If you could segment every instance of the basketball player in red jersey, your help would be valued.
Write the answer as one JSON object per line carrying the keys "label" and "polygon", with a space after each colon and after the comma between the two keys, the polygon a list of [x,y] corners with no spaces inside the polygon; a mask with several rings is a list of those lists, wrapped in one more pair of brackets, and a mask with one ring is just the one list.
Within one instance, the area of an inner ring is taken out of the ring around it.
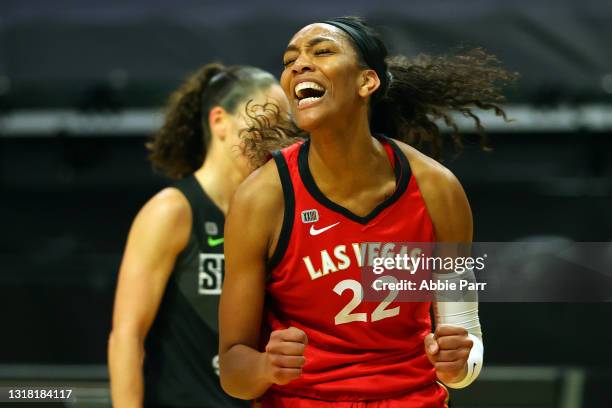
{"label": "basketball player in red jersey", "polygon": [[276,153],[273,160],[251,175],[239,188],[230,207],[225,230],[226,276],[220,306],[220,362],[222,387],[231,395],[245,399],[259,399],[264,407],[376,406],[381,407],[445,407],[448,394],[440,382],[455,388],[468,385],[480,372],[483,350],[477,304],[436,305],[437,328],[431,334],[430,303],[386,303],[364,301],[361,282],[359,245],[363,242],[472,242],[472,215],[460,183],[446,168],[407,144],[378,134],[382,132],[401,140],[418,143],[421,138],[433,140],[433,147],[440,147],[440,136],[431,117],[443,117],[452,125],[447,112],[453,108],[471,116],[470,104],[503,112],[489,103],[501,98],[494,83],[512,79],[513,75],[496,66],[491,56],[478,51],[457,57],[423,58],[418,64],[402,58],[387,59],[386,48],[374,31],[358,18],[340,18],[305,26],[291,40],[285,52],[281,84],[291,103],[297,125],[309,134],[307,140]]}

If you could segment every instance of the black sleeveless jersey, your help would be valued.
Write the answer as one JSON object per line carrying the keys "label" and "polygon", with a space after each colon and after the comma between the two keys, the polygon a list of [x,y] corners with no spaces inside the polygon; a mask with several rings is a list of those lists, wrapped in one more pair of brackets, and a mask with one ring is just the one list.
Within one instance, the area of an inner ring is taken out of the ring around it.
{"label": "black sleeveless jersey", "polygon": [[218,307],[224,271],[223,240],[224,215],[206,194],[193,175],[173,185],[189,200],[192,212],[192,229],[188,244],[178,256],[160,305],[158,313],[145,342],[144,380],[145,384],[145,406],[184,407],[247,407],[247,403],[229,396],[221,389],[218,371]]}

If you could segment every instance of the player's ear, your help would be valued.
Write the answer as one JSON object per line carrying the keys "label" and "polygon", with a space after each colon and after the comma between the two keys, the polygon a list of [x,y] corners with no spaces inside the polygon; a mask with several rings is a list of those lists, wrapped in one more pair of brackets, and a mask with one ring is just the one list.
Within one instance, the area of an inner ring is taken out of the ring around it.
{"label": "player's ear", "polygon": [[209,128],[212,136],[218,138],[222,141],[227,137],[227,112],[223,108],[219,106],[214,106],[210,111],[208,117]]}
{"label": "player's ear", "polygon": [[372,69],[368,69],[361,72],[360,79],[358,94],[363,98],[366,98],[375,92],[379,88],[380,84],[380,80],[376,72]]}

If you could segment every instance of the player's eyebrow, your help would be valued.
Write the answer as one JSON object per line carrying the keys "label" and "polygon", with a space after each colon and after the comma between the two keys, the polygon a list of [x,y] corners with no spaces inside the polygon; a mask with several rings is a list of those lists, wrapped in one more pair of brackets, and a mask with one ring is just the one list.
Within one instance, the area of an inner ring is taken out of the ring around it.
{"label": "player's eyebrow", "polygon": [[[322,42],[329,41],[333,41],[333,39],[326,37],[318,36],[320,37],[315,37],[308,41],[308,42],[305,46],[305,48],[310,48]],[[299,48],[294,44],[290,44],[286,49],[284,53],[290,52],[291,51],[299,51]]]}

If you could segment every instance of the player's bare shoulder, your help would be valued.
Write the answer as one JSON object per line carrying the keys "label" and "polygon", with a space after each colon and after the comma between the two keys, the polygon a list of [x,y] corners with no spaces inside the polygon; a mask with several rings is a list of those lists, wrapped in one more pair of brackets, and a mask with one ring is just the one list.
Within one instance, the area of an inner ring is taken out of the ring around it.
{"label": "player's bare shoulder", "polygon": [[456,176],[447,168],[437,161],[405,143],[396,141],[401,150],[405,154],[431,217],[436,229],[436,233],[439,238],[443,236],[453,240],[461,241],[471,239],[472,229],[472,216],[468,201],[462,186]]}
{"label": "player's bare shoulder", "polygon": [[257,213],[272,211],[278,211],[279,207],[282,208],[283,202],[283,192],[281,183],[276,166],[273,160],[270,160],[262,166],[251,173],[241,184],[233,197],[230,211],[236,207],[248,206],[253,211]]}
{"label": "player's bare shoulder", "polygon": [[405,155],[409,162],[411,170],[418,182],[421,190],[429,188],[442,191],[455,188],[460,187],[460,183],[451,171],[439,162],[421,152],[415,148],[403,142],[395,140],[396,143]]}
{"label": "player's bare shoulder", "polygon": [[187,199],[178,189],[171,187],[166,187],[155,195],[145,204],[141,210],[147,217],[168,220],[174,223],[185,223],[190,224],[192,215],[190,206]]}
{"label": "player's bare shoulder", "polygon": [[259,242],[270,248],[282,224],[284,205],[283,190],[279,175],[274,160],[271,160],[248,176],[238,188],[232,199],[226,222],[226,242],[231,241],[230,234],[238,232],[241,238]]}
{"label": "player's bare shoulder", "polygon": [[152,197],[140,210],[134,221],[131,234],[136,232],[138,236],[149,237],[148,239],[163,238],[166,246],[175,248],[180,250],[186,246],[191,231],[192,217],[191,207],[185,196],[178,189],[169,187],[162,190]]}

